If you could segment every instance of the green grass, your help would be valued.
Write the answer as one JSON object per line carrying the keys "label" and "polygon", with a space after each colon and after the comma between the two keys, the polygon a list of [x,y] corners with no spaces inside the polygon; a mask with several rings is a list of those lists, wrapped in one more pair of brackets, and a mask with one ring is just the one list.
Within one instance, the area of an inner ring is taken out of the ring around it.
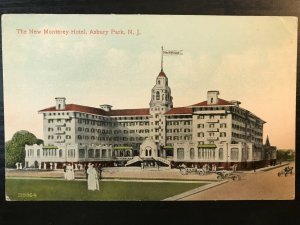
{"label": "green grass", "polygon": [[204,183],[192,183],[152,182],[140,182],[106,181],[100,181],[100,191],[87,191],[87,183],[83,181],[47,180],[15,179],[6,179],[6,193],[11,200],[24,201],[53,200],[72,200],[85,201],[83,200],[92,201],[109,201],[147,200],[155,200],[153,201],[161,200],[207,184]]}

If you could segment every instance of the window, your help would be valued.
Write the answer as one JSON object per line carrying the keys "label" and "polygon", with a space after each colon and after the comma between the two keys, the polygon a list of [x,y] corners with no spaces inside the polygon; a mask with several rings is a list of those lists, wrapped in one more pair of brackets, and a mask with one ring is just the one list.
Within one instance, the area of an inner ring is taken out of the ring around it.
{"label": "window", "polygon": [[85,149],[79,149],[79,158],[85,158]]}
{"label": "window", "polygon": [[60,148],[59,153],[59,157],[62,157],[62,150]]}
{"label": "window", "polygon": [[221,125],[220,123],[220,128],[226,128],[226,126],[227,128],[226,123],[222,123]]}
{"label": "window", "polygon": [[202,132],[201,132],[196,135],[199,137],[204,137],[204,133]]}
{"label": "window", "polygon": [[102,158],[107,158],[107,150],[105,149],[103,149],[101,150],[102,154]]}
{"label": "window", "polygon": [[182,148],[178,148],[177,151],[177,158],[180,159],[184,159],[184,149]]}
{"label": "window", "polygon": [[220,137],[226,137],[226,132],[221,132],[220,135]]}
{"label": "window", "polygon": [[160,100],[160,94],[157,90],[156,95],[156,100]]}
{"label": "window", "polygon": [[190,151],[190,159],[194,159],[194,148],[191,148]]}
{"label": "window", "polygon": [[94,149],[89,149],[88,152],[88,158],[94,158]]}
{"label": "window", "polygon": [[37,152],[37,157],[40,157],[40,149],[38,149]]}
{"label": "window", "polygon": [[223,154],[223,148],[220,148],[219,151],[219,160],[223,160],[224,157],[223,156],[224,152]]}
{"label": "window", "polygon": [[197,127],[200,128],[204,128],[204,124],[198,124]]}
{"label": "window", "polygon": [[159,79],[157,83],[160,85],[160,81]]}
{"label": "window", "polygon": [[238,160],[238,156],[239,152],[238,148],[232,148],[231,151],[231,160],[236,161]]}

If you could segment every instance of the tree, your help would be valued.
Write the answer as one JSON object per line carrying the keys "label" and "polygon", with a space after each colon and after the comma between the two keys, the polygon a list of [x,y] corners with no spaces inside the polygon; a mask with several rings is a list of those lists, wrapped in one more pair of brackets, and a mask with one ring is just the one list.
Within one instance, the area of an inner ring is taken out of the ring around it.
{"label": "tree", "polygon": [[21,162],[24,166],[25,162],[25,145],[42,144],[44,140],[38,139],[37,139],[35,135],[27,131],[23,130],[16,132],[13,136],[11,140],[7,141],[5,144],[6,166],[7,167],[15,167],[16,162]]}
{"label": "tree", "polygon": [[291,150],[288,150],[281,149],[277,150],[277,160],[282,161],[289,161],[294,160],[295,156],[295,152]]}

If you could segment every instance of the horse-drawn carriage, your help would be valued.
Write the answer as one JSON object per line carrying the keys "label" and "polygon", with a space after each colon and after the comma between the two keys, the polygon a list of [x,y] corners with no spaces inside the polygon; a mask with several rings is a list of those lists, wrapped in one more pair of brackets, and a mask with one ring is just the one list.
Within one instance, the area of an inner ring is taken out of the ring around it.
{"label": "horse-drawn carriage", "polygon": [[284,175],[285,176],[289,175],[287,174],[292,174],[293,168],[293,167],[286,166],[285,168],[278,172],[278,175],[279,177]]}

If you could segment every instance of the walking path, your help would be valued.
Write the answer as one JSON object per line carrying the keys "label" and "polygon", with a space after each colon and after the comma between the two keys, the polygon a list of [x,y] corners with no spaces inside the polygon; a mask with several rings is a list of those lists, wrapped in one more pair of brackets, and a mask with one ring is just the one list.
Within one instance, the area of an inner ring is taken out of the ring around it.
{"label": "walking path", "polygon": [[163,200],[165,201],[174,201],[183,199],[187,197],[195,194],[209,189],[223,184],[229,181],[227,180],[223,180],[225,181],[217,182],[213,182],[209,184],[196,188],[180,194],[170,197],[166,199]]}

